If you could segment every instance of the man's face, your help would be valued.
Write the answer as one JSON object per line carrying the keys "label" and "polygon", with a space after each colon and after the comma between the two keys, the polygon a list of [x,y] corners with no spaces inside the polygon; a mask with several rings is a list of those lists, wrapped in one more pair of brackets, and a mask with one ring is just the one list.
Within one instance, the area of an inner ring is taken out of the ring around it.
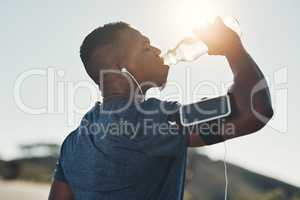
{"label": "man's face", "polygon": [[157,86],[158,87],[163,86],[167,79],[168,72],[169,66],[163,64],[163,60],[160,56],[161,52],[159,49],[151,45],[149,39],[143,35],[138,31],[132,28],[128,28],[130,29],[125,30],[123,36],[122,36],[126,44],[126,49],[128,49],[126,62],[126,66],[128,71],[136,78],[138,82],[142,84],[143,88],[146,89]]}

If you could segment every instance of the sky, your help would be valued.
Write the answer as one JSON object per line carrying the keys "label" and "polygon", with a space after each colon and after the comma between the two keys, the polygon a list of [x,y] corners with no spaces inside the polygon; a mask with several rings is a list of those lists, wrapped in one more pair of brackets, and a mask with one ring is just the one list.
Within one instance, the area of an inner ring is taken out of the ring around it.
{"label": "sky", "polygon": [[[300,19],[300,2],[295,0],[278,1],[280,0],[251,1],[239,0],[147,0],[73,1],[55,0],[46,2],[34,0],[24,1],[0,0],[1,30],[0,35],[1,75],[1,111],[0,158],[11,159],[21,154],[17,147],[21,144],[36,142],[54,142],[61,143],[68,133],[75,129],[84,113],[88,111],[100,97],[100,93],[85,72],[79,56],[79,47],[84,37],[95,28],[108,22],[125,21],[140,31],[150,39],[152,44],[164,52],[172,47],[194,27],[201,18],[212,15],[231,16],[239,20],[242,32],[242,40],[247,50],[256,61],[269,81],[275,114],[271,122],[257,133],[227,141],[227,152],[226,159],[230,162],[259,173],[267,175],[295,185],[300,186],[300,172],[299,147],[300,137],[298,123],[298,103],[300,99],[298,87],[299,83],[299,61],[296,55],[299,51],[300,40],[298,36],[300,29],[298,19]],[[195,62],[179,64],[171,68],[168,79],[169,83],[161,93],[156,90],[150,91],[148,95],[170,100],[177,100],[181,103],[188,103],[203,96],[217,95],[225,93],[232,80],[232,75],[225,57],[204,56]],[[223,143],[197,149],[214,159],[223,159],[224,153]]]}

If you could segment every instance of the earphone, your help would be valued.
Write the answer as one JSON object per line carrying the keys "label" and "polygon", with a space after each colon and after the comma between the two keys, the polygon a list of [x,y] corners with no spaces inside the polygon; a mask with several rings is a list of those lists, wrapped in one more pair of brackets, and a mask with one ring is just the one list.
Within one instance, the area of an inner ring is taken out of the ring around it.
{"label": "earphone", "polygon": [[126,73],[133,79],[139,90],[143,96],[143,102],[144,100],[144,95],[140,85],[133,75],[124,67],[122,67],[121,70],[122,73]]}

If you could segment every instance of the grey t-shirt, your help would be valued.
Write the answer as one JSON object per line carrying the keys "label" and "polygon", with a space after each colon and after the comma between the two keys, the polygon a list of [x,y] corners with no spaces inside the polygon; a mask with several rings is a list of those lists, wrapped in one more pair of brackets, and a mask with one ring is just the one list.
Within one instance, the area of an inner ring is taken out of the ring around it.
{"label": "grey t-shirt", "polygon": [[66,182],[68,183],[74,195],[76,200],[182,200],[183,196],[188,138],[181,127],[179,127],[169,118],[178,108],[178,102],[173,102],[163,101],[153,98],[147,100],[139,104],[129,103],[127,99],[117,98],[101,104],[98,102],[83,118],[79,127],[67,136],[62,145],[60,155],[54,175],[54,179]]}

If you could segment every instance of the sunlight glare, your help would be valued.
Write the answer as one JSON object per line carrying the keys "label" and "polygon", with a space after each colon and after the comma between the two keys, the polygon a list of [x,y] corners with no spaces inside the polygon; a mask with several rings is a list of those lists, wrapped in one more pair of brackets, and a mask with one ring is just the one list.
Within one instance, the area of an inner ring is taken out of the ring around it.
{"label": "sunlight glare", "polygon": [[178,25],[178,32],[182,35],[191,35],[193,30],[200,27],[204,25],[207,20],[210,20],[219,15],[222,15],[221,10],[221,9],[218,5],[214,4],[209,1],[205,0],[200,1],[198,0],[182,0],[177,4],[175,13],[176,11],[176,16],[174,16],[177,21]]}

